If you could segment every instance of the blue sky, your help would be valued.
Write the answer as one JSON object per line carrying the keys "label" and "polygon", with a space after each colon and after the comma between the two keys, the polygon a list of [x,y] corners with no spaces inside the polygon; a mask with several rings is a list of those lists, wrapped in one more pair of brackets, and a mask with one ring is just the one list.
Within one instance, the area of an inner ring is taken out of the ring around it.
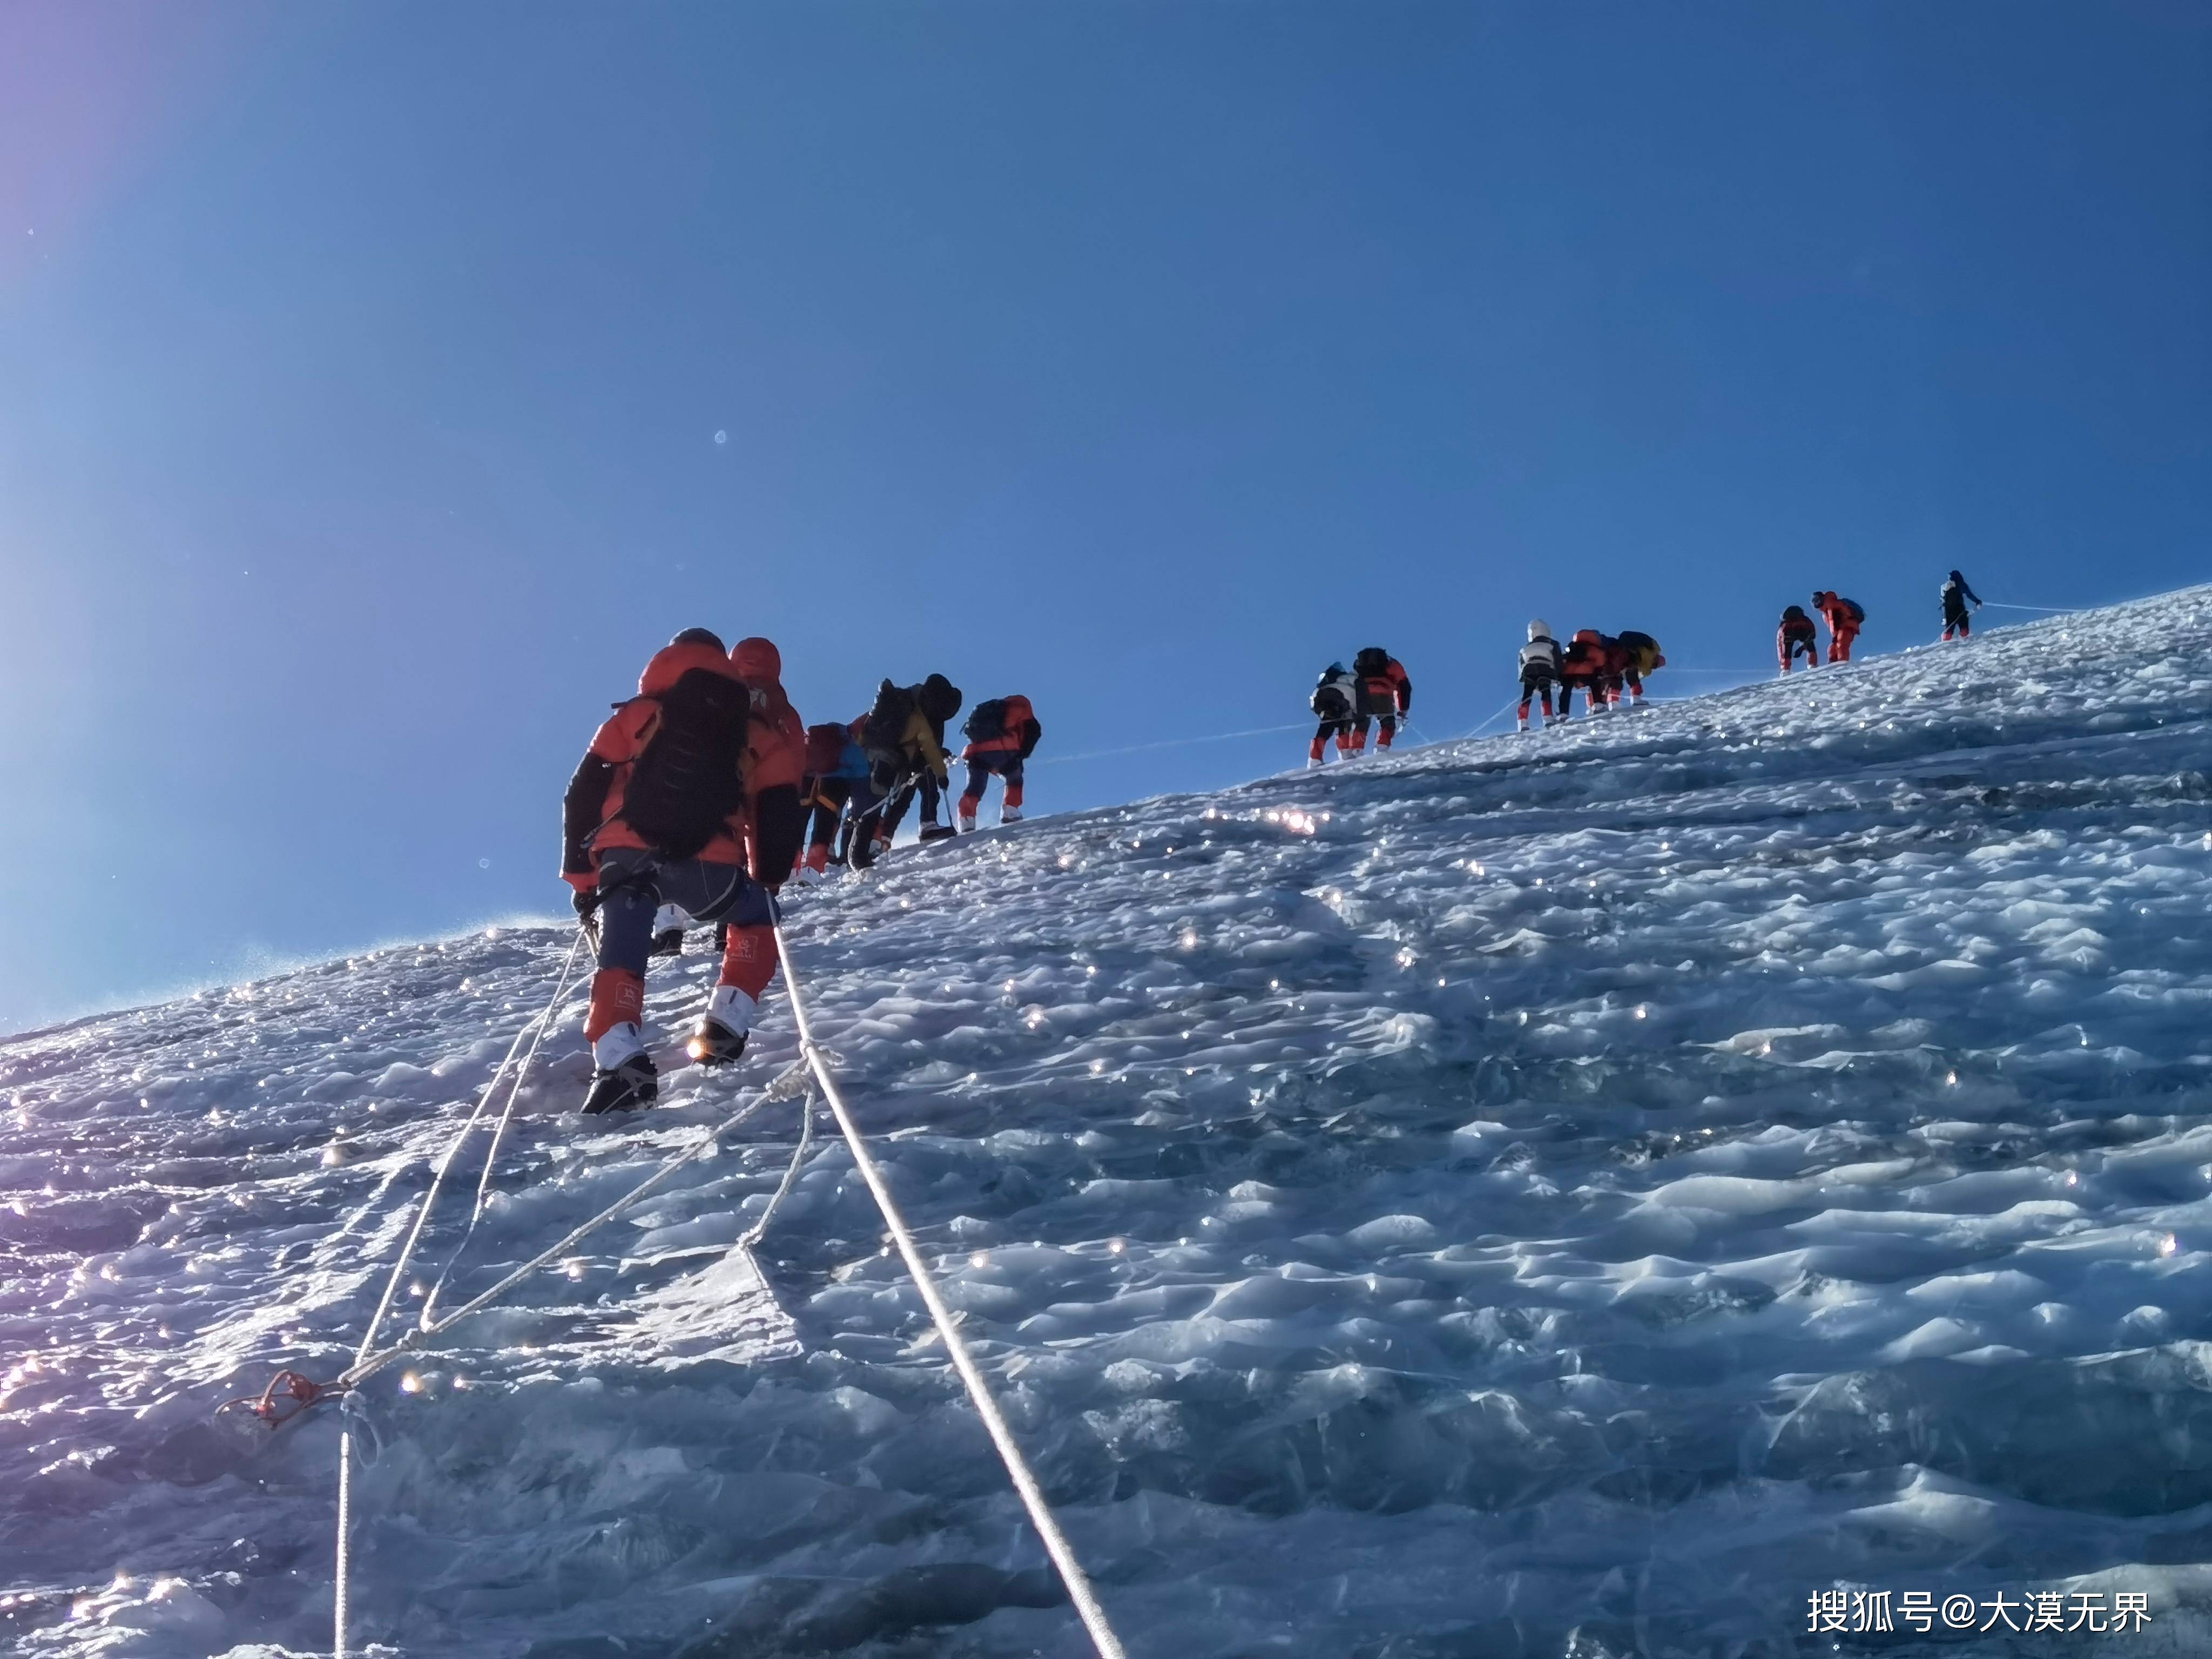
{"label": "blue sky", "polygon": [[[1060,755],[1298,720],[1319,667],[1371,641],[1407,662],[1425,732],[1464,730],[1505,700],[1523,621],[1654,632],[1680,668],[1764,668],[1778,607],[1832,584],[1868,606],[1869,649],[1928,638],[1937,580],[1955,562],[1988,599],[2057,605],[2129,596],[2212,575],[2212,14],[2195,4],[1079,4],[70,6],[36,0],[0,10],[0,700],[15,848],[0,872],[0,1029],[380,940],[558,908],[557,797],[582,744],[653,647],[691,623],[776,638],[808,719],[849,718],[880,678],[945,671],[974,696],[1028,692]],[[1037,812],[1233,781],[1302,759],[1294,732],[1036,769]]]}

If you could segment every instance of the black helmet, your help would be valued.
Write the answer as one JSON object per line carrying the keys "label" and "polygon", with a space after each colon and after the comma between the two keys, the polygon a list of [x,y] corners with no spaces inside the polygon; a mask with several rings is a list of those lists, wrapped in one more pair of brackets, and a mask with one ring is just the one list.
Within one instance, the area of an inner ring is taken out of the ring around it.
{"label": "black helmet", "polygon": [[712,629],[702,627],[695,627],[681,630],[670,642],[672,646],[684,645],[709,645],[718,651],[726,652],[727,648],[718,635]]}
{"label": "black helmet", "polygon": [[1954,569],[1949,572],[1949,578],[1951,581],[1963,584],[1964,579],[1961,572],[1957,569]]}
{"label": "black helmet", "polygon": [[1784,616],[1785,619],[1805,619],[1806,614],[1802,607],[1793,604],[1786,608]]}
{"label": "black helmet", "polygon": [[963,700],[962,692],[940,673],[932,673],[917,689],[916,703],[931,720],[940,724],[949,720],[961,708]]}

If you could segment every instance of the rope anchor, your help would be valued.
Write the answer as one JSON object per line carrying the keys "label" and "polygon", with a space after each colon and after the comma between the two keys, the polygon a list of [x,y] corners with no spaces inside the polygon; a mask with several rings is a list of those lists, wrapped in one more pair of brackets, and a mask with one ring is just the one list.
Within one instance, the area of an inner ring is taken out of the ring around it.
{"label": "rope anchor", "polygon": [[277,1371],[259,1396],[244,1395],[222,1403],[216,1411],[222,1412],[243,1406],[271,1432],[301,1416],[322,1402],[342,1396],[351,1390],[345,1382],[319,1382],[298,1371],[286,1369]]}

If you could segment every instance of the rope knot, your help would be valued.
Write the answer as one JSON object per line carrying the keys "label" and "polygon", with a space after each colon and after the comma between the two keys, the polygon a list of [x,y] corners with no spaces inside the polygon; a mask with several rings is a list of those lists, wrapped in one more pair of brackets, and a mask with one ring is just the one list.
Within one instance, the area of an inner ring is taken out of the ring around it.
{"label": "rope knot", "polygon": [[225,1402],[219,1411],[242,1406],[272,1431],[301,1415],[322,1401],[345,1395],[350,1390],[343,1381],[320,1384],[300,1372],[288,1369],[278,1370],[258,1397],[246,1395]]}

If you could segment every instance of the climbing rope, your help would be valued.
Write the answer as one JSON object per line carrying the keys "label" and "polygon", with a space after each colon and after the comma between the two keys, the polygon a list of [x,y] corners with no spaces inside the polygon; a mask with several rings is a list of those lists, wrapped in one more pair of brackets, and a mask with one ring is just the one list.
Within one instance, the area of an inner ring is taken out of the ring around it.
{"label": "climbing rope", "polygon": [[[755,1097],[687,1146],[669,1156],[646,1180],[475,1297],[439,1319],[423,1321],[400,1340],[377,1352],[365,1352],[332,1383],[319,1386],[321,1395],[350,1395],[369,1377],[498,1301],[510,1290],[658,1190],[687,1164],[714,1149],[723,1137],[770,1103],[807,1096],[813,1084],[810,1064],[805,1060],[790,1066]],[[350,1510],[350,1429],[341,1434],[338,1532],[336,1560],[336,1620],[334,1659],[344,1659],[349,1569]],[[736,1246],[748,1251],[759,1242],[775,1212],[791,1189],[811,1140],[811,1103],[803,1115],[801,1137],[795,1154],[767,1209]]]}
{"label": "climbing rope", "polygon": [[[810,1059],[794,1063],[757,1095],[695,1140],[665,1158],[652,1174],[610,1205],[469,1301],[441,1317],[435,1315],[434,1289],[412,1331],[380,1350],[374,1346],[423,1236],[445,1179],[463,1146],[513,1071],[505,1104],[490,1144],[468,1230],[437,1283],[441,1289],[464,1254],[485,1207],[497,1149],[530,1069],[574,972],[588,930],[580,927],[544,1008],[519,1030],[475,1106],[441,1154],[351,1365],[337,1378],[324,1383],[289,1368],[276,1373],[261,1394],[224,1402],[218,1412],[243,1407],[273,1431],[328,1400],[337,1400],[350,1419],[362,1382],[498,1301],[509,1291],[665,1185],[685,1165],[716,1147],[720,1139],[772,1102],[811,1096],[816,1064]],[[349,1611],[353,1429],[349,1420],[340,1434],[334,1597],[334,1659],[345,1659]],[[750,1254],[793,1188],[812,1142],[811,1098],[803,1111],[798,1146],[767,1207],[734,1247]]]}
{"label": "climbing rope", "polygon": [[905,1222],[838,1086],[829,1054],[815,1040],[789,948],[779,922],[775,935],[802,1053],[843,1136],[968,1393],[995,1446],[1015,1488],[1064,1583],[1100,1659],[1127,1659],[1085,1572],[1053,1514],[1042,1489],[1017,1442]]}
{"label": "climbing rope", "polygon": [[1478,736],[1499,718],[1519,706],[1520,696],[1516,694],[1477,725],[1448,741],[1462,741]]}
{"label": "climbing rope", "polygon": [[1310,729],[1313,722],[1304,721],[1299,723],[1164,740],[1118,748],[1074,754],[1032,757],[1028,765],[1044,765],[1087,761],[1188,745]]}
{"label": "climbing rope", "polygon": [[[371,1352],[380,1328],[392,1306],[414,1254],[422,1237],[447,1175],[468,1137],[486,1111],[527,1037],[543,1031],[556,1013],[586,936],[580,925],[552,994],[544,1010],[519,1030],[469,1116],[452,1139],[436,1164],[406,1239],[392,1268],[377,1308],[366,1329],[356,1360],[356,1366]],[[509,1108],[524,1077],[518,1070],[514,1086],[509,1091]],[[534,1055],[538,1044],[532,1042],[528,1052]]]}
{"label": "climbing rope", "polygon": [[592,929],[587,922],[579,932],[544,1013],[539,1017],[527,1048],[524,1052],[513,1084],[507,1092],[506,1103],[488,1143],[471,1217],[467,1229],[426,1295],[421,1317],[426,1321],[431,1318],[438,1299],[456,1267],[464,1258],[488,1205],[492,1176],[500,1147],[520,1095],[521,1088],[566,991],[577,961],[579,946],[589,938]]}
{"label": "climbing rope", "polygon": [[714,1148],[720,1137],[738,1127],[765,1105],[803,1094],[809,1082],[805,1066],[795,1064],[755,1098],[686,1146],[670,1155],[653,1175],[550,1246],[513,1270],[484,1291],[439,1318],[418,1323],[416,1328],[385,1348],[361,1356],[337,1381],[337,1385],[349,1389],[499,1300],[507,1291],[666,1184],[684,1165]]}

